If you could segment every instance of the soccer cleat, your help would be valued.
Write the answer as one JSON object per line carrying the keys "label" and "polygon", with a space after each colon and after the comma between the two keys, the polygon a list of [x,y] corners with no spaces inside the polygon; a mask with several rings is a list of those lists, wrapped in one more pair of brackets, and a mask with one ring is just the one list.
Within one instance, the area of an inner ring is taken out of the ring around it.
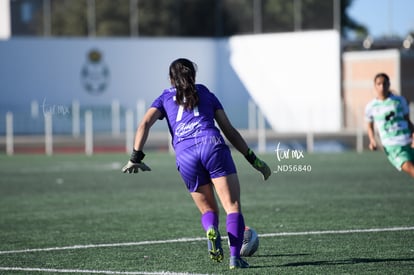
{"label": "soccer cleat", "polygon": [[210,256],[211,259],[216,262],[222,262],[223,258],[223,250],[221,244],[221,237],[219,231],[213,227],[210,227],[207,231],[206,236],[207,234],[208,244],[208,249]]}
{"label": "soccer cleat", "polygon": [[233,269],[248,268],[249,266],[249,264],[241,258],[236,258],[235,256],[231,256],[230,259],[230,264],[229,266],[231,270]]}

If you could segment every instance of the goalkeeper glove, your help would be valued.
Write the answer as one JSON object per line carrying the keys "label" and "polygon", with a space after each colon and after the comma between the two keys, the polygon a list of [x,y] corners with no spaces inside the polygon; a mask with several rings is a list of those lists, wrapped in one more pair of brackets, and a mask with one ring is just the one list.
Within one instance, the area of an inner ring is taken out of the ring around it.
{"label": "goalkeeper glove", "polygon": [[122,169],[122,170],[125,174],[126,172],[131,173],[138,173],[140,168],[143,171],[151,171],[150,167],[149,167],[143,162],[142,161],[145,156],[145,154],[141,151],[136,151],[134,148],[130,159],[128,162]]}
{"label": "goalkeeper glove", "polygon": [[248,151],[247,155],[245,155],[245,157],[250,164],[263,175],[263,180],[267,180],[271,174],[271,171],[267,164],[263,161],[258,158],[253,151],[249,148]]}

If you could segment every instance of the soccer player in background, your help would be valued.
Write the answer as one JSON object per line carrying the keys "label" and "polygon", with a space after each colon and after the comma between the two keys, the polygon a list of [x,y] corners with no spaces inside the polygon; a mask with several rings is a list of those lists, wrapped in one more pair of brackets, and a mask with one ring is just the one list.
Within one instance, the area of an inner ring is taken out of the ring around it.
{"label": "soccer player in background", "polygon": [[389,160],[400,172],[402,170],[414,178],[414,142],[413,138],[414,134],[414,126],[409,117],[409,109],[407,101],[404,97],[393,94],[390,90],[390,80],[388,75],[384,73],[378,73],[374,79],[374,89],[377,97],[367,104],[365,111],[365,115],[368,125],[369,150],[377,150],[377,145],[374,132],[374,123],[378,130],[380,139]]}
{"label": "soccer player in background", "polygon": [[166,118],[172,139],[172,144],[176,154],[176,166],[185,184],[201,214],[201,224],[207,235],[209,253],[212,260],[218,262],[223,261],[223,252],[219,230],[219,210],[215,195],[215,191],[226,213],[226,228],[229,239],[230,253],[230,269],[245,268],[249,266],[240,256],[245,226],[240,201],[240,187],[235,165],[229,148],[226,144],[219,130],[215,125],[215,120],[228,140],[239,152],[243,154],[249,163],[263,175],[263,179],[267,180],[271,173],[270,169],[266,163],[259,159],[249,147],[238,131],[233,127],[216,96],[203,85],[195,83],[196,73],[196,65],[190,60],[182,58],[172,62],[169,68],[169,75],[172,87],[166,90],[155,100],[147,111],[139,125],[136,132],[133,151],[130,159],[123,169],[123,172],[136,173],[140,169],[145,172],[151,169],[142,162],[145,155],[142,151],[152,125],[159,119]]}

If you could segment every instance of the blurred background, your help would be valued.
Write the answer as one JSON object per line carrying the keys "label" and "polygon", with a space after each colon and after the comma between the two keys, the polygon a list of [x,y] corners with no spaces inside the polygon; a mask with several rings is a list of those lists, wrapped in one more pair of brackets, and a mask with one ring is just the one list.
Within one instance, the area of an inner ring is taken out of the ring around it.
{"label": "blurred background", "polygon": [[[221,100],[231,120],[251,144],[261,152],[273,151],[281,141],[285,147],[302,148],[311,151],[326,151],[363,150],[366,137],[363,114],[365,106],[374,96],[372,92],[374,75],[380,71],[389,74],[393,91],[406,97],[412,105],[414,101],[414,31],[413,0],[330,0],[47,0],[0,0],[0,151],[9,154],[25,152],[42,153],[71,152],[130,151],[135,127],[145,110],[164,89],[169,87],[168,66],[177,57],[191,58],[198,66],[197,81],[208,86]],[[166,122],[156,123],[148,147],[158,150],[168,150],[168,136]]]}

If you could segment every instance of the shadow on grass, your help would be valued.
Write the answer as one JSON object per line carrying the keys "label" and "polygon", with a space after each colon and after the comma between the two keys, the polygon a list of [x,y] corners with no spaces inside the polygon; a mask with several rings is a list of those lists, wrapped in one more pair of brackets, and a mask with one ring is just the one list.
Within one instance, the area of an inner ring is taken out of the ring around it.
{"label": "shadow on grass", "polygon": [[[291,257],[308,256],[312,254],[306,253],[295,253],[289,254],[285,253],[287,254],[278,254],[260,255],[255,255],[251,257],[258,258],[274,258],[287,257]],[[279,266],[273,264],[269,265],[261,265],[256,263],[255,265],[250,265],[249,270],[253,269],[270,268],[274,268]],[[244,258],[249,262],[249,257]]]}
{"label": "shadow on grass", "polygon": [[293,257],[304,256],[308,256],[312,254],[306,253],[293,253],[291,254],[281,254],[265,255],[254,255],[253,257],[259,258],[272,257]]}
{"label": "shadow on grass", "polygon": [[361,258],[353,258],[349,259],[342,260],[322,261],[315,261],[297,262],[289,263],[281,265],[278,266],[281,267],[288,267],[309,266],[314,266],[335,265],[357,264],[366,263],[373,263],[394,262],[414,262],[414,258],[387,258],[381,259]]}

